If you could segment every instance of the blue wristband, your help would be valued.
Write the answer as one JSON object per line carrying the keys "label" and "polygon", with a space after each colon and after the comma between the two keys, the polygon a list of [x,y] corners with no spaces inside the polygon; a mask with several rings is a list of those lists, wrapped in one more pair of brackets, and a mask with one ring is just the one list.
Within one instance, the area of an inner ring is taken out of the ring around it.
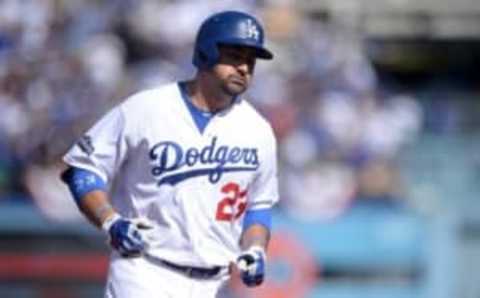
{"label": "blue wristband", "polygon": [[78,206],[82,199],[87,193],[92,191],[99,190],[106,191],[106,185],[104,181],[96,174],[92,172],[87,170],[74,167],[69,167],[66,171],[62,173],[61,178],[68,186],[71,193]]}
{"label": "blue wristband", "polygon": [[255,210],[250,210],[246,212],[243,223],[243,229],[244,231],[254,224],[258,224],[263,226],[268,230],[270,230],[271,226],[271,221],[272,215],[271,208],[267,208],[263,209]]}

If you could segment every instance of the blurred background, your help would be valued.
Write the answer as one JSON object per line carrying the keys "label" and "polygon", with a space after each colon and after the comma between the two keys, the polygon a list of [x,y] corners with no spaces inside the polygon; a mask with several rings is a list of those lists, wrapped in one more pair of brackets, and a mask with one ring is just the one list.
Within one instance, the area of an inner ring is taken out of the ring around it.
{"label": "blurred background", "polygon": [[238,9],[258,15],[266,27],[268,44],[276,55],[274,62],[257,63],[255,82],[248,94],[251,101],[272,124],[279,142],[281,202],[275,211],[274,224],[275,231],[269,253],[268,279],[264,286],[251,292],[232,284],[232,297],[288,298],[479,298],[480,291],[480,169],[480,2],[475,0],[308,0],[192,1],[156,0],[0,0],[0,297],[51,298],[102,297],[108,250],[104,236],[93,228],[80,216],[66,188],[58,179],[60,157],[91,124],[107,110],[134,92],[174,80],[190,78],[194,73],[191,61],[193,41],[199,25],[206,16],[223,9]]}

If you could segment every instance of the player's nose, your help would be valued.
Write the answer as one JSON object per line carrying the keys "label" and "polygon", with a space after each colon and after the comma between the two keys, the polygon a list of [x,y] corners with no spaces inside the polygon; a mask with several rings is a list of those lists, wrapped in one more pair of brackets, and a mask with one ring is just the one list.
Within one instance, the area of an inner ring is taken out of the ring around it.
{"label": "player's nose", "polygon": [[247,75],[249,71],[249,67],[248,67],[247,63],[241,63],[237,66],[237,70],[244,76]]}
{"label": "player's nose", "polygon": [[250,63],[247,62],[249,61],[245,61],[237,65],[237,70],[244,76],[248,75],[253,73],[253,68],[254,66]]}

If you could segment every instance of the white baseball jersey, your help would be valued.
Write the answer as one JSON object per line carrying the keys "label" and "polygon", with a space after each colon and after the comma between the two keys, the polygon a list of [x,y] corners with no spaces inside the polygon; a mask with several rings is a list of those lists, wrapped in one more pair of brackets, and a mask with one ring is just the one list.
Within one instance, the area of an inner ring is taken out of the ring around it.
{"label": "white baseball jersey", "polygon": [[235,259],[239,252],[239,243],[245,211],[270,207],[278,201],[276,143],[271,127],[247,101],[239,98],[229,108],[214,115],[202,133],[197,127],[177,82],[159,88],[137,93],[113,109],[94,125],[64,157],[66,164],[92,171],[104,179],[109,187],[112,204],[119,214],[129,218],[146,217],[154,222],[158,227],[155,240],[149,249],[149,254],[180,264],[196,266],[224,266]]}

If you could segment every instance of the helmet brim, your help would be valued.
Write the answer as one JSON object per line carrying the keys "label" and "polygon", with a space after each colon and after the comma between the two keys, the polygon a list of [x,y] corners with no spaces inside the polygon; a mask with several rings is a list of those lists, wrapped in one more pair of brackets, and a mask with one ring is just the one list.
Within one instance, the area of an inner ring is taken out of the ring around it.
{"label": "helmet brim", "polygon": [[269,60],[273,59],[274,55],[270,51],[265,48],[254,47],[256,51],[256,57],[262,59]]}
{"label": "helmet brim", "polygon": [[255,50],[256,58],[258,58],[262,59],[269,60],[273,59],[274,56],[272,52],[267,49],[263,47],[258,45],[259,44],[255,41],[251,41],[243,39],[232,39],[228,40],[223,40],[218,44],[221,45],[228,45],[233,46],[246,47],[251,48]]}

